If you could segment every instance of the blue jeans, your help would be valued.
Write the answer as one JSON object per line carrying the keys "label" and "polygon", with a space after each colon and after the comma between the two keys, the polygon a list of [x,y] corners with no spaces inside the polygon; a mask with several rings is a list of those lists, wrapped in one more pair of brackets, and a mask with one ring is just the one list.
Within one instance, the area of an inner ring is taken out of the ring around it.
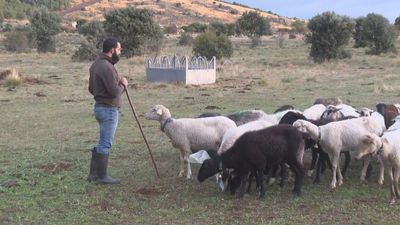
{"label": "blue jeans", "polygon": [[119,111],[117,107],[108,107],[96,106],[94,109],[95,117],[99,124],[100,132],[98,145],[96,147],[96,152],[100,154],[109,154],[109,149],[111,148],[118,123],[119,117]]}

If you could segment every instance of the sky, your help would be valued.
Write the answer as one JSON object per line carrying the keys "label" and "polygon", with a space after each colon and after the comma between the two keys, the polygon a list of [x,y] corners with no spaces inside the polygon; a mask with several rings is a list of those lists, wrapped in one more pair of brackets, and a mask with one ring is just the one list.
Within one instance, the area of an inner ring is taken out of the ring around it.
{"label": "sky", "polygon": [[[342,15],[346,15],[355,18],[361,16],[365,16],[369,13],[374,13],[382,15],[388,19],[392,24],[400,14],[400,0],[233,0],[236,2],[255,8],[259,8],[265,11],[271,11],[278,14],[278,15],[290,17],[295,17],[303,19],[310,19],[316,15],[328,11],[333,11],[337,14]],[[233,2],[232,0],[226,2]]]}

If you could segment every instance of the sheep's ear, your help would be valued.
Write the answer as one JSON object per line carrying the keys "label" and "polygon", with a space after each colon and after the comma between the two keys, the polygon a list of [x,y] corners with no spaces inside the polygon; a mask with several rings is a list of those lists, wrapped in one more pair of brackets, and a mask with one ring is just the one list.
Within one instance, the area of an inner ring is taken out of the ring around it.
{"label": "sheep's ear", "polygon": [[382,143],[386,145],[390,143],[389,142],[386,138],[381,138]]}
{"label": "sheep's ear", "polygon": [[157,108],[156,111],[156,112],[158,115],[162,115],[162,109],[161,108]]}
{"label": "sheep's ear", "polygon": [[362,141],[364,145],[365,144],[367,145],[373,143],[373,138],[370,134],[366,134],[363,139]]}

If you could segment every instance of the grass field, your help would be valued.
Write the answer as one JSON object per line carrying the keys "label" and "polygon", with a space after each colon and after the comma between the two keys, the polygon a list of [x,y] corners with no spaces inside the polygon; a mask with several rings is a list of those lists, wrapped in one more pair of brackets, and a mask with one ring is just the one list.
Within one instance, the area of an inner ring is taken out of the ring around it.
{"label": "grass field", "polygon": [[[4,70],[14,67],[26,78],[30,79],[14,89],[0,85],[0,183],[0,224],[398,224],[400,219],[399,204],[389,205],[389,189],[387,179],[382,187],[377,184],[378,166],[375,161],[373,175],[367,183],[361,184],[359,178],[361,163],[353,158],[343,185],[334,191],[329,191],[330,171],[323,174],[320,185],[313,185],[310,178],[306,177],[301,198],[292,198],[293,182],[282,188],[276,185],[267,188],[266,200],[260,201],[255,193],[240,199],[225,193],[219,193],[212,178],[200,184],[196,179],[188,181],[177,177],[179,169],[179,153],[171,145],[168,139],[160,130],[158,122],[145,120],[143,114],[155,104],[162,104],[168,107],[175,118],[193,117],[205,112],[215,111],[225,114],[247,109],[261,109],[270,113],[283,104],[291,104],[302,110],[309,106],[319,97],[339,97],[352,106],[374,108],[378,102],[398,103],[400,91],[400,57],[394,55],[370,56],[364,54],[365,49],[352,49],[353,58],[319,65],[308,60],[308,46],[297,40],[285,40],[283,48],[279,48],[276,39],[265,39],[259,48],[251,49],[241,40],[235,40],[235,51],[233,59],[218,61],[217,84],[201,86],[190,86],[146,82],[143,57],[123,59],[116,65],[120,74],[129,78],[130,85],[129,90],[162,177],[157,179],[144,142],[126,100],[121,110],[120,123],[110,157],[109,174],[122,180],[122,184],[115,186],[102,186],[89,183],[85,180],[88,172],[90,149],[96,144],[98,128],[93,115],[93,100],[87,90],[89,63],[75,63],[70,60],[71,50],[77,49],[70,37],[61,37],[64,43],[57,54],[15,54],[2,51],[0,55],[0,69]],[[176,40],[168,40],[163,54],[190,54],[190,48],[175,46]],[[196,177],[199,165],[191,165]],[[206,106],[216,106],[215,110],[207,110]],[[307,151],[306,163],[310,157]]]}

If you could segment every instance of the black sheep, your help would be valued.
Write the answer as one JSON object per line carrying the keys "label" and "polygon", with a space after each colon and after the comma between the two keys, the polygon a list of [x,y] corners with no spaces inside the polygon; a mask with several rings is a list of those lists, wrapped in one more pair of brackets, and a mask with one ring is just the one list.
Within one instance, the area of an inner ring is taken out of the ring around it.
{"label": "black sheep", "polygon": [[199,171],[198,180],[202,181],[211,176],[219,171],[219,164],[222,163],[222,169],[233,169],[235,175],[240,182],[239,198],[243,196],[246,182],[250,173],[255,171],[256,177],[256,182],[261,185],[259,198],[264,198],[265,194],[265,186],[263,180],[263,173],[268,164],[271,168],[277,165],[288,164],[295,175],[295,183],[293,193],[297,195],[301,195],[301,187],[303,182],[304,174],[302,159],[304,152],[304,141],[303,134],[293,127],[289,125],[278,125],[264,129],[245,133],[236,141],[232,147],[220,156],[220,160],[210,159],[204,162]]}
{"label": "black sheep", "polygon": [[[311,165],[309,169],[313,171],[316,165],[316,174],[313,183],[315,184],[320,182],[320,174],[324,171],[326,167],[326,162],[331,169],[331,166],[328,154],[323,151],[319,145],[316,145],[315,141],[310,138],[306,138],[305,147],[307,149],[312,149],[312,160]],[[303,114],[296,112],[288,112],[280,120],[279,124],[293,124],[296,120],[301,119],[309,121],[318,126],[324,125],[328,123],[334,121],[328,119],[312,120],[308,120]],[[345,156],[345,161],[342,173],[344,176],[350,162],[350,152],[342,152]],[[346,117],[338,120],[350,119]]]}

